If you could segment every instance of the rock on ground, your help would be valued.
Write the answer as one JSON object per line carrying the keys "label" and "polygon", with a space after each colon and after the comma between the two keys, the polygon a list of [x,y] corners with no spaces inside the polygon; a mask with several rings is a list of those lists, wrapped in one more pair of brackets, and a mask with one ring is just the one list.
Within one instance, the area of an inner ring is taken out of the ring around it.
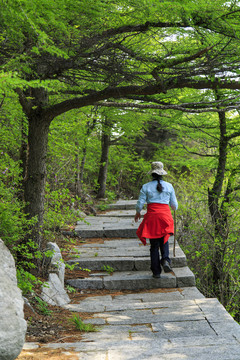
{"label": "rock on ground", "polygon": [[25,340],[25,336],[27,327],[26,322],[24,319],[23,307],[24,303],[20,289],[17,286],[17,282],[15,264],[13,257],[1,239],[0,240],[0,360],[9,360],[16,359],[23,347]]}

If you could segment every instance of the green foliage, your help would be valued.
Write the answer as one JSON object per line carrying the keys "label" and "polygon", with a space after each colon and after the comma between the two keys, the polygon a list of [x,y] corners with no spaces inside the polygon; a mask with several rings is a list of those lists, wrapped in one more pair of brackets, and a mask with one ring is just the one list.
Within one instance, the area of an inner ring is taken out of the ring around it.
{"label": "green foliage", "polygon": [[[134,188],[136,182],[139,178],[139,174],[142,174],[142,167],[146,166],[143,159],[139,169],[139,162],[142,159],[136,159],[136,154],[134,150],[134,142],[137,136],[141,136],[143,123],[148,119],[148,114],[141,114],[130,111],[122,111],[118,109],[111,109],[98,111],[90,107],[83,111],[75,111],[68,115],[61,116],[52,123],[49,141],[48,167],[49,181],[52,187],[64,186],[73,191],[76,177],[82,175],[82,181],[81,185],[83,194],[90,192],[97,187],[97,176],[99,169],[99,165],[101,154],[101,134],[103,130],[111,133],[111,138],[112,144],[110,148],[106,196],[110,202],[115,199],[116,194],[120,194],[125,192],[126,188]],[[80,169],[83,160],[85,160],[84,167]],[[71,127],[69,127],[69,121],[71,121]]]}
{"label": "green foliage", "polygon": [[76,293],[76,289],[73,287],[69,285],[66,285],[66,289],[68,293]]}
{"label": "green foliage", "polygon": [[39,297],[37,296],[35,296],[36,306],[37,308],[41,313],[42,314],[46,316],[51,316],[53,311],[48,308],[48,304]]}
{"label": "green foliage", "polygon": [[67,263],[65,263],[65,267],[71,271],[72,271],[76,268],[77,264],[78,263],[75,263],[71,265]]}
{"label": "green foliage", "polygon": [[46,201],[44,219],[44,228],[45,236],[49,238],[52,231],[57,231],[67,224],[71,224],[75,222],[78,218],[73,206],[75,199],[71,195],[69,190],[65,188],[59,188],[61,189],[51,191],[49,184],[47,184],[46,189]]}
{"label": "green foliage", "polygon": [[78,314],[73,314],[73,315],[69,320],[70,322],[74,324],[77,330],[84,332],[95,332],[99,330],[93,325],[91,324],[85,324],[82,320]]}
{"label": "green foliage", "polygon": [[[215,236],[214,227],[209,214],[206,188],[206,184],[203,181],[203,173],[195,173],[190,176],[179,178],[176,189],[180,206],[177,212],[177,239],[184,251],[188,260],[188,264],[196,276],[197,285],[200,291],[207,297],[218,297],[220,301],[234,317],[238,321],[240,321],[239,315],[240,293],[239,289],[240,265],[240,251],[238,239],[238,226],[240,219],[240,208],[238,203],[234,209],[233,216],[230,216],[229,223],[230,232],[228,238],[224,240]],[[219,284],[219,288],[217,292],[214,286],[212,264],[214,263],[216,247],[221,249],[221,258],[217,264],[221,273],[221,278]],[[204,173],[204,178],[211,181],[208,173]]]}
{"label": "green foliage", "polygon": [[115,200],[116,198],[116,193],[113,191],[106,191],[106,196],[109,202],[111,202]]}
{"label": "green foliage", "polygon": [[[85,111],[74,111],[58,118],[51,124],[49,140],[48,163],[48,179],[52,189],[58,188],[63,185],[64,186],[72,191],[75,190],[75,183],[77,175],[82,175],[83,177],[81,184],[83,192],[88,192],[90,187],[92,186],[98,170],[98,162],[100,158],[100,139],[97,132],[95,130],[96,113],[93,108],[85,108]],[[82,171],[81,168],[81,163],[85,161]],[[71,126],[69,126],[69,122],[71,122]]]}
{"label": "green foliage", "polygon": [[108,204],[104,203],[98,205],[98,209],[101,211],[104,211],[108,209]]}
{"label": "green foliage", "polygon": [[0,230],[0,236],[7,245],[11,244],[18,241],[24,235],[27,224],[26,216],[23,215],[23,204],[17,197],[18,187],[20,180],[20,174],[19,163],[15,162],[8,154],[5,150],[1,151],[0,174],[0,221],[1,225]]}
{"label": "green foliage", "polygon": [[132,196],[137,197],[142,184],[145,179],[150,179],[147,176],[150,167],[150,163],[148,163],[142,158],[137,156],[132,146],[128,147],[121,145],[117,145],[110,148],[109,171],[107,182],[107,189],[111,189],[113,191],[121,197],[127,196],[131,197]]}
{"label": "green foliage", "polygon": [[[194,1],[122,0],[118,1],[84,0],[35,0],[3,0],[0,16],[1,69],[0,74],[0,236],[11,250],[17,262],[19,285],[25,294],[32,291],[37,280],[28,273],[41,256],[32,240],[30,231],[36,219],[29,221],[24,213],[24,203],[22,197],[24,170],[20,161],[21,145],[26,145],[28,130],[25,115],[31,125],[32,115],[49,114],[55,118],[50,127],[44,229],[45,240],[53,240],[58,230],[67,224],[75,224],[77,217],[75,210],[78,206],[95,205],[91,198],[96,188],[101,156],[101,137],[104,132],[111,136],[106,196],[111,201],[118,196],[136,198],[143,183],[149,180],[150,161],[161,160],[169,171],[168,179],[173,182],[180,204],[178,219],[180,241],[197,276],[200,289],[207,295],[214,296],[216,289],[213,285],[213,261],[219,248],[222,274],[219,285],[221,301],[234,316],[239,312],[239,247],[237,243],[239,223],[239,114],[233,109],[239,107],[237,90],[221,90],[221,103],[207,87],[217,89],[215,71],[219,83],[226,84],[230,78],[230,88],[234,88],[239,76],[239,2],[213,1]],[[214,184],[216,172],[219,168],[219,138],[221,134],[216,106],[222,109],[227,105],[231,106],[226,125],[227,130],[220,142],[228,141],[227,167],[223,169],[224,176],[223,185],[218,198],[219,209],[227,215],[226,238],[221,237],[209,215],[208,190]],[[118,90],[122,86],[128,88],[139,86],[139,90],[132,95],[117,92],[116,106],[125,100],[134,102],[136,106],[153,104],[160,105],[159,109],[125,110],[131,108],[131,104],[125,109],[105,109],[98,101],[110,99],[109,93],[104,99],[103,92]],[[34,88],[44,88],[49,101],[44,108],[39,99],[33,97]],[[88,104],[97,104],[94,108],[86,107],[81,111],[76,109],[84,97]],[[155,94],[143,96],[145,88],[151,88]],[[73,107],[60,106],[74,99]],[[79,179],[80,188],[76,198],[76,179]],[[215,112],[201,113],[211,107]],[[103,90],[100,97],[96,97],[98,90]],[[25,113],[20,109],[19,98]],[[187,178],[180,177],[185,171]],[[174,105],[178,105],[178,110],[173,110]],[[231,194],[225,195],[231,188]],[[171,110],[166,109],[169,103]]]}
{"label": "green foliage", "polygon": [[17,275],[18,287],[21,289],[23,296],[31,294],[34,290],[36,286],[41,285],[42,283],[39,279],[28,271],[26,271],[22,268],[18,268],[20,269],[17,269]]}
{"label": "green foliage", "polygon": [[32,269],[36,268],[36,260],[41,257],[36,245],[31,238],[31,231],[32,227],[36,222],[36,218],[29,219],[24,212],[25,205],[22,199],[22,193],[21,189],[22,183],[21,170],[21,163],[19,160],[19,144],[23,141],[22,134],[26,129],[25,121],[22,113],[16,102],[16,96],[8,90],[9,98],[5,98],[2,106],[0,109],[0,154],[1,158],[0,165],[0,237],[4,242],[11,252],[17,264],[17,275],[18,285],[24,295],[30,294],[41,282],[36,276],[31,274]]}
{"label": "green foliage", "polygon": [[200,183],[202,178],[202,174],[193,173],[192,176],[183,177],[179,178],[175,188],[177,193],[179,204],[179,208],[177,212],[177,238],[180,244],[183,248],[187,256],[190,267],[194,267],[194,272],[206,286],[206,288],[201,290],[206,294],[208,288],[207,279],[209,279],[209,261],[212,255],[213,247],[214,230],[209,216],[208,215],[208,207],[206,194],[204,190],[205,185],[201,186]]}
{"label": "green foliage", "polygon": [[102,270],[106,271],[109,275],[112,275],[114,271],[114,268],[109,265],[103,265],[102,268]]}
{"label": "green foliage", "polygon": [[[74,269],[83,270],[81,271],[91,272],[91,270],[87,268],[85,268],[79,267],[79,263],[76,262],[72,264],[71,265],[66,262],[63,261],[65,260],[60,260],[65,263],[65,267],[71,271],[74,271]],[[76,254],[72,254],[72,250],[69,250],[69,254],[71,255],[71,258],[77,258],[75,257],[79,258],[80,257],[78,249],[73,249],[73,251],[78,253],[78,255]],[[65,251],[67,251],[66,249]]]}

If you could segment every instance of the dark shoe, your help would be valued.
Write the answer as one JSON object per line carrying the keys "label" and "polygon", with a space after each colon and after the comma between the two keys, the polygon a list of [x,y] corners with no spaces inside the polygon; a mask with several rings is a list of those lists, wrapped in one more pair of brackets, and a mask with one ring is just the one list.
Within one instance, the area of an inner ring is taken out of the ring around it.
{"label": "dark shoe", "polygon": [[162,276],[159,274],[153,274],[153,277],[156,278],[160,278]]}
{"label": "dark shoe", "polygon": [[168,261],[166,260],[164,260],[163,263],[163,268],[165,273],[168,273],[172,271],[172,269]]}

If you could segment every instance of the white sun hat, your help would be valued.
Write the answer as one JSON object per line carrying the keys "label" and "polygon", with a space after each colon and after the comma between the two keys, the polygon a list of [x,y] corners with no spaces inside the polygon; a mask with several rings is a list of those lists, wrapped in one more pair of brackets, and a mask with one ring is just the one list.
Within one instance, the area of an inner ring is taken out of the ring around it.
{"label": "white sun hat", "polygon": [[166,175],[167,173],[163,168],[163,163],[161,162],[152,162],[151,166],[152,168],[152,172],[151,170],[152,175],[154,173],[160,175]]}

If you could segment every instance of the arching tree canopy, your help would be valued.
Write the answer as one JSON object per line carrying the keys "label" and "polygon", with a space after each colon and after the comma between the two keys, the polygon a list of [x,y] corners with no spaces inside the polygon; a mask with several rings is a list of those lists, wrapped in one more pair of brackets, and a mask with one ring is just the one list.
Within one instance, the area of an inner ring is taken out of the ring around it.
{"label": "arching tree canopy", "polygon": [[[217,294],[221,290],[223,300],[236,297],[236,304],[239,304],[239,267],[240,260],[238,240],[239,234],[239,159],[240,33],[240,3],[234,0],[117,0],[1,0],[0,25],[0,132],[1,136],[0,195],[0,218],[3,236],[13,243],[22,241],[23,246],[18,253],[25,249],[26,237],[38,250],[43,248],[41,233],[44,220],[44,202],[45,190],[47,195],[45,217],[52,217],[49,226],[58,227],[54,224],[51,196],[57,199],[67,196],[71,184],[80,195],[83,185],[94,188],[106,185],[107,169],[108,164],[111,189],[124,190],[132,195],[143,179],[139,167],[147,173],[146,160],[167,159],[173,170],[178,167],[177,177],[182,169],[201,168],[200,179],[196,177],[178,189],[186,208],[182,209],[181,225],[189,230],[190,250],[193,241],[201,261],[201,272],[204,285],[212,276],[214,280],[210,295]],[[192,204],[199,217],[199,222],[190,213]],[[200,243],[199,236],[205,230],[206,241]],[[49,128],[50,132],[50,148],[47,152]],[[61,193],[56,189],[63,180]],[[49,175],[47,179],[46,163],[48,159]],[[205,254],[208,254],[209,264],[205,264]],[[31,231],[26,235],[30,219]],[[53,183],[46,187],[46,179]],[[84,175],[87,182],[83,184]]]}
{"label": "arching tree canopy", "polygon": [[[43,203],[46,174],[46,160],[48,133],[51,120],[67,111],[93,104],[112,105],[112,100],[117,100],[116,106],[134,106],[152,106],[192,111],[218,106],[218,110],[227,107],[238,107],[239,74],[239,42],[240,28],[239,21],[240,7],[236,1],[151,1],[142,0],[138,1],[72,1],[58,0],[54,1],[4,0],[0,18],[0,76],[2,97],[10,88],[18,94],[20,103],[28,121],[28,156],[26,161],[24,194],[27,205],[26,212],[33,216],[37,216],[41,227],[44,209]],[[221,97],[217,100],[205,90],[222,90]],[[185,88],[192,90],[188,100],[182,95]]]}
{"label": "arching tree canopy", "polygon": [[[212,1],[96,1],[92,2],[74,1],[22,1],[5,1],[1,14],[1,47],[0,60],[2,71],[1,77],[14,87],[19,83],[19,88],[40,87],[47,89],[51,100],[47,109],[45,108],[46,115],[51,119],[66,111],[110,98],[121,98],[133,95],[140,96],[166,93],[170,90],[188,87],[194,89],[216,88],[239,89],[238,73],[239,65],[239,6],[236,2]],[[29,115],[42,105],[22,95],[21,100],[24,111]],[[11,78],[6,78],[7,73]]]}

